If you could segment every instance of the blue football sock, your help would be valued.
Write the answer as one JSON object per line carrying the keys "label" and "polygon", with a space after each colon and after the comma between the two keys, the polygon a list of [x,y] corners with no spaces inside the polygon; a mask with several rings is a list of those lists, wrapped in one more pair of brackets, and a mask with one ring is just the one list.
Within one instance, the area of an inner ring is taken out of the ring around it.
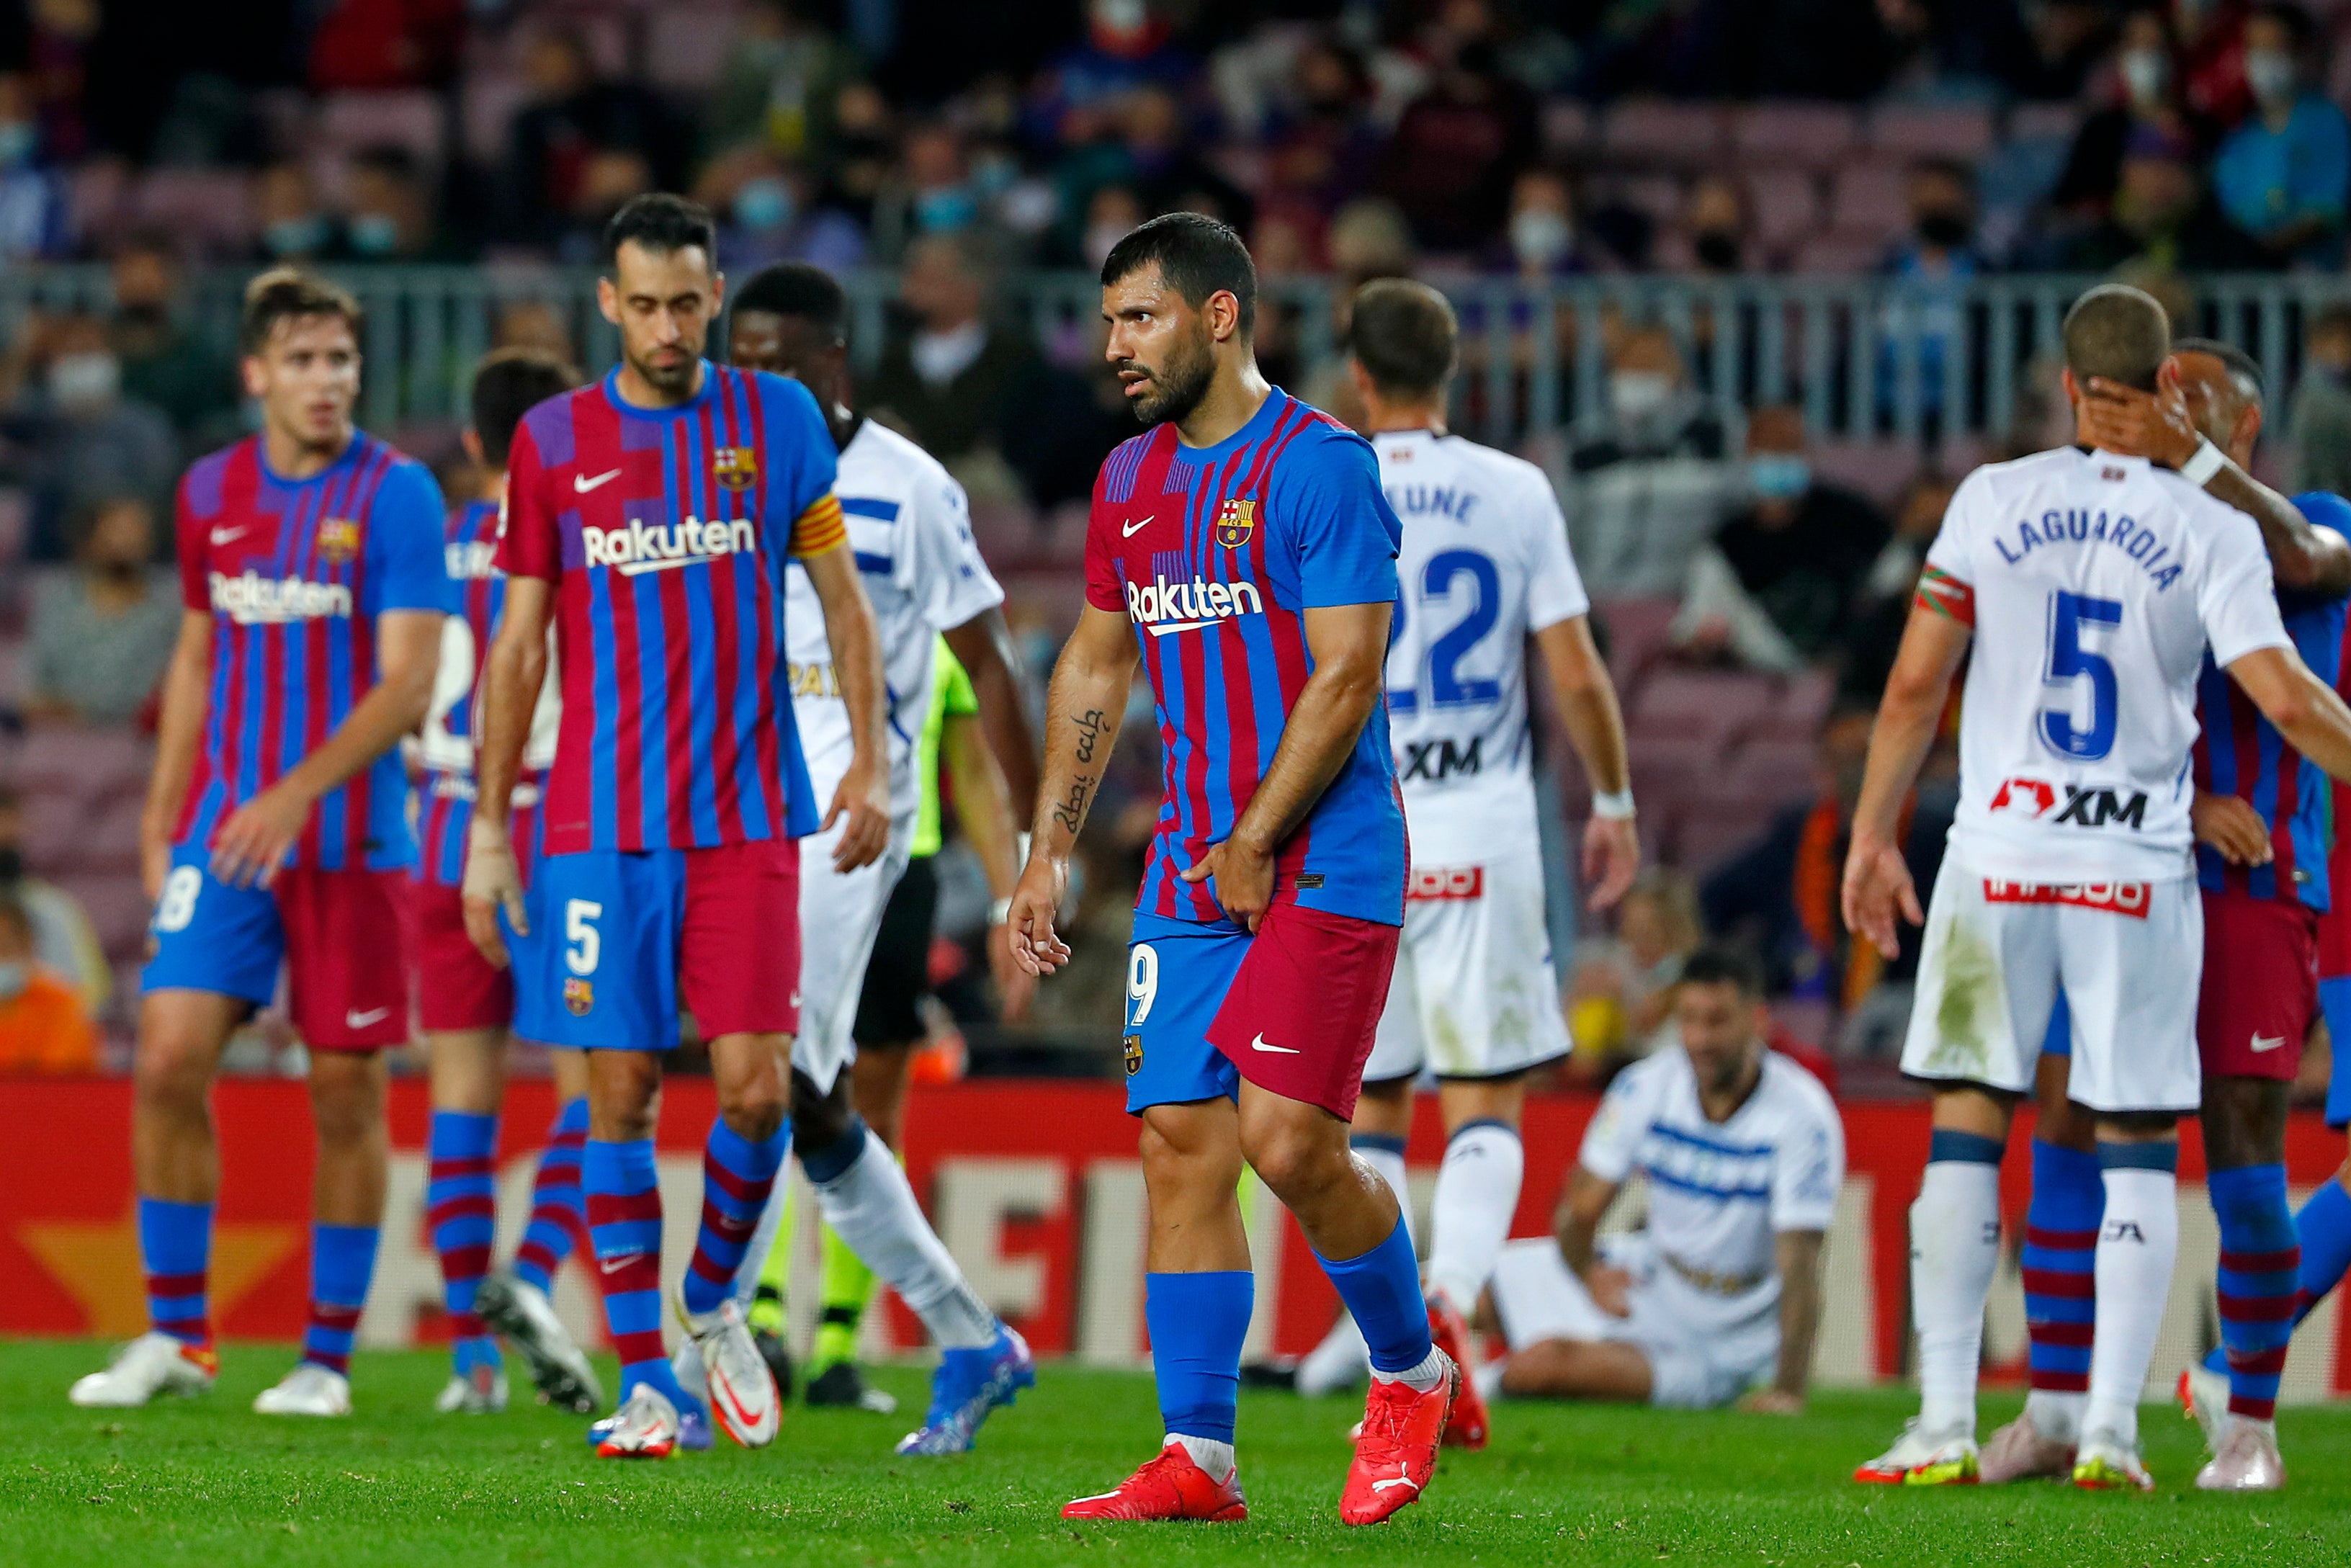
{"label": "blue football sock", "polygon": [[2021,1262],[2029,1335],[2029,1379],[2032,1389],[2067,1394],[2086,1392],[2092,1355],[2095,1307],[2095,1255],[2105,1200],[2098,1156],[2035,1140],[2032,1143],[2032,1185]]}
{"label": "blue football sock", "polygon": [[728,1126],[723,1119],[715,1121],[705,1142],[704,1205],[695,1249],[682,1285],[685,1310],[697,1314],[713,1312],[732,1294],[735,1279],[790,1143],[790,1124],[786,1122],[766,1139],[753,1142]]}
{"label": "blue football sock", "polygon": [[312,1278],[309,1319],[303,1341],[303,1360],[347,1375],[356,1331],[371,1281],[378,1248],[379,1227],[316,1223],[312,1228]]}
{"label": "blue football sock", "polygon": [[496,1367],[500,1362],[498,1346],[474,1308],[477,1289],[490,1264],[496,1230],[495,1156],[498,1119],[494,1115],[444,1110],[434,1112],[429,1134],[426,1219],[444,1279],[444,1303],[451,1323],[453,1369],[463,1377],[483,1364]]}
{"label": "blue football sock", "polygon": [[546,1293],[552,1293],[554,1274],[575,1246],[584,1249],[587,1228],[585,1204],[580,1184],[580,1165],[588,1125],[588,1102],[584,1096],[565,1102],[549,1130],[534,1182],[533,1209],[512,1264],[514,1276]]}
{"label": "blue football sock", "polygon": [[1229,1444],[1234,1440],[1240,1357],[1253,1308],[1254,1277],[1249,1270],[1146,1274],[1145,1312],[1164,1428],[1168,1435],[1197,1437]]}
{"label": "blue football sock", "polygon": [[590,1139],[585,1144],[582,1165],[583,1186],[609,1336],[622,1363],[619,1393],[622,1402],[639,1383],[651,1385],[682,1411],[701,1408],[677,1384],[664,1341],[660,1273],[662,1208],[652,1139],[622,1142]]}
{"label": "blue football sock", "polygon": [[2301,1275],[2301,1257],[2282,1163],[2211,1171],[2207,1188],[2220,1225],[2220,1254],[2216,1292],[2222,1345],[2231,1380],[2230,1412],[2256,1420],[2273,1419],[2277,1391],[2294,1324]]}
{"label": "blue football sock", "polygon": [[1340,1261],[1316,1256],[1364,1337],[1374,1372],[1394,1375],[1411,1371],[1426,1361],[1432,1348],[1426,1302],[1420,1287],[1418,1263],[1407,1228],[1399,1220],[1385,1239],[1357,1258]]}
{"label": "blue football sock", "polygon": [[142,1197],[138,1199],[137,1227],[151,1321],[153,1329],[201,1348],[213,1343],[208,1306],[208,1268],[214,1205],[207,1203],[183,1203]]}
{"label": "blue football sock", "polygon": [[2302,1253],[2296,1323],[2337,1286],[2351,1265],[2351,1196],[2337,1178],[2331,1178],[2313,1193],[2294,1219]]}

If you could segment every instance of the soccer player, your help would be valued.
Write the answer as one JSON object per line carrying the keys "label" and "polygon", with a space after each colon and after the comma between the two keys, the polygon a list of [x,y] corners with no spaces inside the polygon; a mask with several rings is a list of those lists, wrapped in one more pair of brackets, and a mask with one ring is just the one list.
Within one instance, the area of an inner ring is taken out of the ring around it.
{"label": "soccer player", "polygon": [[70,1393],[79,1406],[140,1406],[158,1393],[205,1390],[216,1371],[206,1287],[219,1163],[208,1091],[230,1033],[274,996],[284,966],[293,1025],[309,1051],[308,1082],[316,1137],[309,1318],[298,1365],[255,1401],[260,1413],[339,1416],[351,1410],[348,1362],[376,1255],[386,1176],[384,1049],[409,1038],[408,954],[401,905],[414,850],[399,741],[426,713],[450,591],[443,563],[444,501],[424,466],[352,426],[360,372],[359,306],[338,287],[284,268],[255,277],[244,298],[241,375],[262,416],[261,431],[195,463],[180,483],[176,533],[185,614],[163,688],[156,761],[141,826],[143,879],[155,902],[134,1072],[133,1145],[140,1242],[152,1328]]}
{"label": "soccer player", "polygon": [[[2206,651],[2301,755],[2336,777],[2351,775],[2351,708],[2297,656],[2281,619],[2258,527],[2184,476],[2114,452],[2070,446],[1975,471],[1959,487],[1935,541],[1877,719],[1846,868],[1843,903],[1848,927],[1893,956],[1897,917],[1927,927],[1903,1070],[1936,1084],[1932,1145],[1910,1225],[1923,1409],[1891,1450],[1857,1469],[1856,1479],[1923,1484],[1977,1479],[1974,1403],[1984,1303],[1999,1253],[1998,1168],[2017,1098],[2032,1086],[2039,1048],[2061,989],[2071,1011],[2070,1097],[2095,1119],[2104,1209],[2095,1256],[2095,1343],[2072,1479],[2084,1488],[2151,1488],[2138,1452],[2137,1410],[2177,1249],[2176,1118],[2199,1100],[2194,1022],[2204,938],[2191,858],[2189,768],[2199,672]],[[2078,409],[2093,377],[2152,392],[2171,347],[2163,308],[2139,290],[2108,284],[2085,293],[2064,319],[2065,387]],[[1896,837],[1901,802],[1926,758],[1960,660],[1970,660],[1960,733],[1961,800],[1928,915],[1922,914]]]}
{"label": "soccer player", "polygon": [[[1746,1397],[1745,1407],[1768,1414],[1802,1412],[1821,1312],[1820,1257],[1844,1176],[1843,1126],[1827,1091],[1802,1067],[1766,1048],[1769,1018],[1759,966],[1734,949],[1707,948],[1689,957],[1674,998],[1681,1043],[1629,1067],[1615,1079],[1589,1128],[1557,1216],[1557,1239],[1518,1241],[1504,1248],[1489,1291],[1494,1314],[1510,1344],[1510,1356],[1480,1376],[1505,1396],[1625,1401],[1699,1409]],[[1643,1230],[1602,1249],[1594,1241],[1601,1218],[1635,1169],[1648,1180],[1648,1219]]]}
{"label": "soccer player", "polygon": [[[739,366],[791,377],[814,395],[839,454],[835,486],[857,569],[868,586],[887,677],[891,818],[888,846],[877,860],[849,866],[837,828],[811,841],[799,896],[801,1026],[793,1041],[790,1093],[794,1146],[829,1227],[901,1295],[944,1349],[925,1423],[899,1444],[900,1453],[943,1454],[967,1450],[987,1413],[1035,1381],[1027,1345],[980,1301],[924,1215],[890,1147],[872,1133],[852,1104],[852,1027],[859,990],[887,901],[906,866],[921,799],[914,739],[930,706],[935,643],[942,633],[979,669],[1012,760],[1033,789],[1032,746],[1009,664],[1001,590],[977,553],[961,486],[910,440],[856,414],[848,405],[847,296],[820,267],[786,263],[755,276],[737,297],[729,320],[731,359]],[[788,653],[794,720],[818,794],[834,787],[852,758],[852,731],[831,657],[827,618],[809,570],[788,572]],[[785,1206],[784,1192],[770,1192],[762,1226],[737,1271],[737,1294],[748,1306]]]}
{"label": "soccer player", "polygon": [[1374,1379],[1340,1510],[1346,1523],[1376,1523],[1421,1495],[1462,1374],[1432,1339],[1411,1239],[1389,1184],[1347,1149],[1347,1127],[1393,968],[1402,913],[1406,846],[1381,694],[1401,528],[1381,492],[1370,444],[1265,382],[1252,353],[1256,277],[1247,249],[1224,224],[1180,212],[1151,220],[1123,237],[1102,267],[1108,355],[1146,433],[1120,445],[1098,477],[1087,544],[1087,605],[1058,663],[1049,701],[1044,789],[1011,918],[1016,954],[1040,974],[1069,961],[1053,925],[1073,841],[1101,782],[1139,662],[1146,665],[1157,702],[1165,791],[1134,918],[1124,1044],[1129,1110],[1138,1115],[1150,1213],[1145,1309],[1166,1436],[1159,1453],[1113,1491],[1067,1504],[1070,1518],[1242,1519],[1247,1511],[1233,1450],[1239,1354],[1251,1313],[1253,1277],[1236,1187],[1245,1160],[1293,1213],[1369,1343]]}
{"label": "soccer player", "polygon": [[[1458,359],[1458,329],[1451,305],[1426,284],[1387,278],[1364,285],[1352,305],[1350,370],[1389,501],[1402,521],[1399,620],[1387,656],[1387,711],[1413,852],[1401,947],[1353,1123],[1353,1147],[1405,1198],[1403,1152],[1410,1128],[1414,1084],[1424,1070],[1436,1071],[1447,1144],[1432,1208],[1426,1288],[1442,1346],[1468,1368],[1466,1314],[1473,1312],[1510,1232],[1525,1166],[1520,1134],[1527,1071],[1570,1051],[1549,945],[1530,753],[1525,647],[1531,636],[1542,654],[1570,737],[1596,789],[1583,858],[1593,910],[1614,905],[1637,873],[1639,854],[1622,718],[1610,676],[1589,632],[1587,601],[1550,482],[1536,466],[1446,432],[1447,389]],[[1363,1336],[1345,1319],[1299,1371],[1301,1392],[1362,1377]],[[1483,1447],[1487,1416],[1474,1381],[1457,1402],[1447,1440]]]}
{"label": "soccer player", "polygon": [[[471,390],[471,423],[460,440],[482,479],[480,494],[448,517],[445,565],[456,592],[444,632],[434,695],[419,738],[421,845],[414,886],[418,1017],[427,1039],[434,1111],[428,1143],[427,1221],[440,1263],[453,1335],[453,1375],[436,1403],[443,1412],[488,1413],[506,1407],[507,1385],[492,1325],[504,1329],[524,1353],[535,1383],[549,1402],[586,1414],[601,1403],[594,1371],[551,1309],[552,1276],[587,1226],[578,1169],[587,1126],[586,1060],[577,1050],[551,1052],[560,1106],[538,1168],[529,1224],[511,1269],[492,1278],[488,1268],[496,1227],[496,1150],[517,972],[488,964],[465,935],[461,897],[465,852],[473,810],[483,654],[494,643],[507,584],[496,563],[513,434],[527,410],[577,385],[578,373],[552,357],[521,349],[490,354],[476,370]],[[517,816],[510,831],[525,882],[538,853],[538,810],[560,717],[560,693],[551,682],[542,685],[514,798]]]}
{"label": "soccer player", "polygon": [[[2266,1490],[2283,1484],[2273,1420],[2275,1395],[2303,1281],[2283,1160],[2288,1094],[2318,1008],[2314,970],[2319,920],[2331,907],[2329,786],[2207,658],[2200,682],[2194,803],[2205,958],[2197,1019],[2208,1188],[2220,1228],[2220,1348],[2185,1377],[2215,1456],[2196,1479],[2203,1490]],[[2083,406],[2082,434],[2097,445],[2202,475],[2207,492],[2256,518],[2268,544],[2286,629],[2313,673],[2339,685],[2351,549],[2334,524],[2351,519],[2351,505],[2324,493],[2285,498],[2248,474],[2263,418],[2260,367],[2241,350],[2206,339],[2177,341],[2160,395],[2095,382]],[[2093,1249],[2103,1207],[2092,1126],[2065,1096],[2064,1056],[2071,1030],[2053,1028],[2039,1079],[2026,1270],[2032,1388],[2023,1415],[1994,1435],[1981,1454],[1981,1479],[2001,1481],[2069,1469],[2092,1350]]]}
{"label": "soccer player", "polygon": [[[785,558],[800,557],[822,602],[851,726],[852,755],[823,825],[847,819],[838,862],[851,870],[883,852],[889,825],[879,648],[832,492],[834,448],[812,398],[794,382],[706,363],[701,353],[723,293],[708,213],[673,195],[634,197],[607,224],[599,306],[620,330],[622,362],[601,382],[535,407],[514,437],[500,566],[508,575],[505,620],[490,656],[465,888],[467,930],[492,962],[509,961],[499,921],[527,939],[511,956],[541,971],[519,988],[518,1034],[589,1051],[590,1125],[581,1173],[608,1324],[622,1361],[622,1406],[590,1431],[601,1455],[657,1457],[710,1443],[707,1413],[747,1447],[773,1439],[780,1402],[728,1289],[789,1137],[781,1063],[797,1022],[798,838],[819,829],[785,687]],[[662,1051],[676,1045],[680,1004],[691,1009],[707,1047],[720,1112],[705,1140],[703,1217],[677,1305],[705,1364],[710,1412],[674,1377],[661,1333],[660,1215],[652,1132]],[[514,794],[555,622],[564,716],[540,807],[545,850],[525,900],[508,828]]]}

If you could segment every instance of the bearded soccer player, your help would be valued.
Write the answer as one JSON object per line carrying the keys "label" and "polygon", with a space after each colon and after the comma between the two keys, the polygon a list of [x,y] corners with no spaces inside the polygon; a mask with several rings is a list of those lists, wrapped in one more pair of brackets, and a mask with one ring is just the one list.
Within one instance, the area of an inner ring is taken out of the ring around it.
{"label": "bearded soccer player", "polygon": [[[828,1249],[827,1275],[846,1275],[826,1309],[857,1314],[878,1270],[944,1348],[924,1426],[900,1441],[899,1453],[932,1455],[967,1451],[987,1413],[1034,1383],[1034,1364],[1022,1339],[981,1301],[923,1214],[890,1146],[852,1101],[861,1049],[852,1033],[860,988],[893,890],[909,866],[922,797],[916,740],[931,706],[936,640],[943,635],[977,667],[981,702],[1024,808],[1034,799],[1034,747],[1011,669],[1000,589],[977,550],[962,486],[913,442],[857,414],[849,405],[846,297],[837,282],[815,266],[788,263],[761,271],[737,295],[728,321],[732,363],[791,377],[816,396],[839,450],[836,487],[855,561],[873,605],[885,660],[893,818],[888,849],[875,862],[844,869],[835,832],[812,841],[802,872],[801,1027],[793,1042],[791,1112],[795,1148],[841,1250]],[[852,758],[851,727],[830,653],[829,627],[809,572],[788,573],[789,666],[795,721],[818,794],[833,785]],[[748,1312],[788,1206],[782,1190],[773,1192],[738,1278],[737,1291]],[[811,1404],[875,1404],[853,1360],[838,1354],[810,1383]],[[914,1041],[877,1051],[867,1096],[902,1100]],[[773,1366],[781,1339],[759,1336]]]}
{"label": "bearded soccer player", "polygon": [[[2283,1158],[2289,1095],[2317,1009],[2318,928],[2339,897],[2329,862],[2331,785],[2207,658],[2199,694],[2201,734],[2194,750],[2195,820],[2206,953],[2197,1015],[2208,1188],[2220,1230],[2219,1348],[2183,1379],[2214,1455],[2196,1479],[2204,1490],[2270,1490],[2284,1484],[2273,1416],[2291,1329],[2307,1306]],[[2260,366],[2231,345],[2190,338],[2178,342],[2158,393],[2098,381],[2084,404],[2081,433],[2103,449],[2149,457],[2190,476],[2262,525],[2286,629],[2314,674],[2340,685],[2351,550],[2339,530],[2351,507],[2333,495],[2281,496],[2249,474],[2263,416]],[[2096,1297],[2091,1260],[2104,1208],[2092,1126],[2065,1096],[2071,1027],[2054,1027],[2040,1071],[2025,1270],[2032,1386],[2025,1412],[1986,1443],[1980,1474],[1988,1483],[2059,1472],[2069,1464],[2093,1349],[2088,1332]]]}
{"label": "bearded soccer player", "polygon": [[[444,1277],[444,1304],[452,1327],[452,1376],[435,1404],[443,1413],[490,1413],[505,1408],[507,1389],[493,1325],[505,1332],[523,1353],[538,1390],[551,1403],[586,1414],[601,1403],[595,1373],[552,1310],[553,1274],[587,1228],[578,1174],[587,1126],[586,1060],[577,1050],[551,1052],[560,1107],[539,1163],[528,1227],[510,1270],[489,1272],[496,1226],[496,1154],[517,981],[538,978],[531,965],[517,973],[488,963],[468,939],[462,913],[462,878],[473,808],[484,653],[494,643],[507,582],[496,563],[514,433],[527,410],[578,384],[571,367],[539,352],[517,349],[496,351],[476,369],[471,391],[471,423],[460,440],[482,478],[480,494],[450,514],[445,549],[454,591],[433,702],[418,741],[421,847],[414,886],[418,1019],[426,1035],[434,1112],[428,1144],[427,1222]],[[526,884],[539,851],[538,809],[559,719],[560,694],[550,682],[541,687],[517,789],[511,837]]]}
{"label": "bearded soccer player", "polygon": [[194,464],[178,490],[177,542],[185,613],[165,680],[156,762],[142,824],[142,873],[155,905],[134,1069],[133,1159],[152,1330],[71,1390],[77,1405],[123,1406],[210,1387],[215,1368],[206,1285],[219,1158],[207,1096],[231,1032],[274,996],[284,966],[294,1027],[309,1050],[308,1083],[317,1140],[309,1321],[298,1365],[255,1401],[261,1413],[337,1416],[350,1413],[349,1354],[374,1266],[386,1179],[385,1049],[408,1039],[408,959],[401,904],[414,850],[399,739],[425,715],[450,592],[442,560],[442,495],[425,468],[352,426],[360,371],[359,307],[341,290],[288,269],[256,277],[244,300],[242,379],[262,412],[262,431]]}
{"label": "bearded soccer player", "polygon": [[1098,478],[1087,545],[1087,604],[1052,678],[1043,782],[1030,856],[1010,909],[1016,955],[1040,974],[1069,961],[1053,925],[1074,840],[1102,780],[1138,662],[1148,668],[1163,737],[1165,799],[1134,917],[1124,1046],[1130,1112],[1138,1115],[1150,1212],[1145,1304],[1165,1435],[1159,1453],[1113,1491],[1067,1504],[1068,1518],[1240,1520],[1248,1513],[1233,1450],[1239,1354],[1251,1313],[1253,1274],[1235,1186],[1246,1161],[1295,1215],[1368,1343],[1373,1383],[1340,1510],[1347,1523],[1376,1523],[1421,1495],[1462,1375],[1433,1341],[1411,1240],[1388,1183],[1348,1149],[1348,1127],[1396,954],[1406,866],[1404,825],[1381,695],[1401,537],[1369,443],[1266,382],[1254,359],[1255,268],[1237,235],[1213,219],[1176,213],[1145,223],[1113,247],[1102,270],[1108,354],[1146,432],[1114,451]]}
{"label": "bearded soccer player", "polygon": [[[801,559],[821,601],[848,711],[853,753],[824,822],[846,821],[838,857],[844,869],[871,862],[886,845],[889,804],[878,642],[833,497],[834,447],[813,399],[797,382],[707,363],[701,354],[722,296],[707,212],[672,195],[645,195],[627,203],[607,225],[599,305],[622,335],[622,363],[601,382],[533,408],[514,439],[500,567],[509,574],[505,622],[492,652],[465,893],[468,930],[486,956],[507,961],[501,919],[524,941],[513,954],[540,972],[522,988],[517,1033],[589,1052],[590,1123],[582,1180],[609,1328],[622,1359],[622,1406],[590,1433],[605,1457],[655,1457],[710,1443],[709,1414],[746,1447],[773,1440],[780,1399],[729,1289],[789,1144],[783,1061],[798,1021],[798,838],[819,830],[786,688],[786,557]],[[710,1408],[679,1385],[664,1347],[659,1270],[661,1209],[652,1140],[662,1051],[676,1045],[681,1002],[706,1040],[720,1113],[705,1141],[704,1209],[677,1307],[700,1352]],[[525,900],[507,823],[546,659],[549,622],[554,621],[564,713],[541,806],[545,853]]]}

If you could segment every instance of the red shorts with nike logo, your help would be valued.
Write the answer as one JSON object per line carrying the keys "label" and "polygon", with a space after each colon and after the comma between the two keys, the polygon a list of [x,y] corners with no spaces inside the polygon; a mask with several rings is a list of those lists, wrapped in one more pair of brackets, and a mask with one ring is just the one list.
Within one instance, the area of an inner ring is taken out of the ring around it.
{"label": "red shorts with nike logo", "polygon": [[2317,1014],[2316,960],[2318,915],[2298,901],[2254,897],[2241,891],[2205,891],[2202,894],[2205,953],[2198,1014],[2198,1042],[2205,1074],[2293,1081],[2298,1074],[2304,1040]]}

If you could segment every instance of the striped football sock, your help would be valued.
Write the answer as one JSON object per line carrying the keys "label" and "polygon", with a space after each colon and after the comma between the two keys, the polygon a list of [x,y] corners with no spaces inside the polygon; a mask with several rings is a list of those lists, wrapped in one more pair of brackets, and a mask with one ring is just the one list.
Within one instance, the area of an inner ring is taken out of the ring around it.
{"label": "striped football sock", "polygon": [[213,1339],[208,1300],[208,1267],[214,1205],[207,1203],[183,1203],[142,1197],[138,1201],[137,1226],[151,1322],[154,1330],[199,1348],[209,1349]]}
{"label": "striped football sock", "polygon": [[481,1364],[498,1365],[501,1359],[497,1344],[475,1310],[475,1293],[491,1260],[496,1227],[495,1158],[497,1127],[496,1116],[455,1111],[436,1111],[429,1133],[426,1218],[444,1279],[444,1303],[450,1321],[454,1370],[462,1377]]}
{"label": "striped football sock", "polygon": [[2220,1265],[2216,1291],[2221,1339],[2231,1379],[2231,1413],[2254,1420],[2273,1420],[2280,1380],[2296,1314],[2302,1259],[2282,1163],[2211,1171],[2207,1186],[2220,1227]]}
{"label": "striped football sock", "polygon": [[312,1280],[309,1316],[303,1341],[302,1360],[347,1376],[354,1339],[371,1278],[381,1233],[378,1227],[317,1223],[312,1227]]}
{"label": "striped football sock", "polygon": [[2022,1263],[2030,1346],[2028,1412],[2041,1434],[2064,1442],[2076,1439],[2088,1385],[2096,1302],[2095,1260],[2105,1197],[2097,1155],[2034,1140],[2032,1145],[2032,1185]]}
{"label": "striped football sock", "polygon": [[554,1277],[566,1256],[575,1249],[586,1251],[587,1218],[580,1182],[580,1166],[588,1124],[588,1103],[584,1096],[564,1103],[548,1134],[534,1182],[533,1207],[526,1232],[513,1262],[515,1277],[551,1295]]}
{"label": "striped football sock", "polygon": [[608,1141],[590,1137],[583,1148],[582,1175],[587,1213],[609,1335],[621,1362],[620,1396],[623,1402],[636,1384],[650,1384],[682,1410],[699,1406],[678,1386],[664,1343],[660,1280],[662,1206],[652,1140]]}
{"label": "striped football sock", "polygon": [[705,1142],[704,1202],[695,1247],[683,1285],[685,1310],[696,1315],[715,1312],[732,1292],[736,1277],[789,1145],[789,1125],[785,1123],[765,1139],[753,1142],[733,1129],[722,1119],[715,1121]]}

